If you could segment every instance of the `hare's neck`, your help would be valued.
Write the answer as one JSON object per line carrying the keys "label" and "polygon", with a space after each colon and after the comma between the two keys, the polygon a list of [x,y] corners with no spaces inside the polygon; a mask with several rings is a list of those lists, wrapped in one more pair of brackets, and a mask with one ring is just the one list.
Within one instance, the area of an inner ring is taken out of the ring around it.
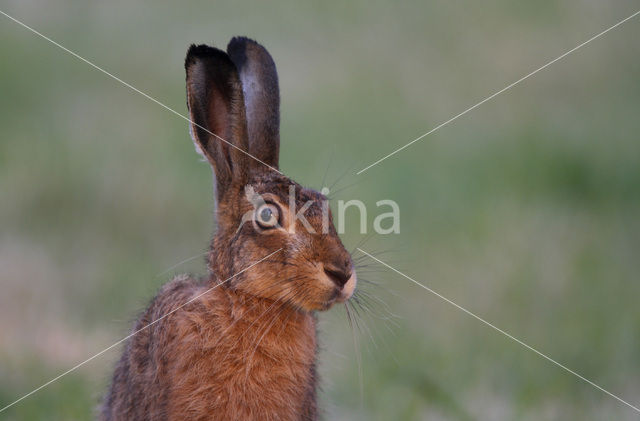
{"label": "hare's neck", "polygon": [[231,307],[231,322],[234,326],[231,338],[236,338],[237,342],[235,349],[236,355],[241,356],[248,372],[260,371],[264,369],[295,369],[297,379],[306,382],[306,374],[314,370],[316,355],[316,319],[313,314],[299,311],[286,303],[254,297],[236,297]]}
{"label": "hare's neck", "polygon": [[[298,311],[290,306],[277,301],[271,301],[239,294],[226,290],[230,305],[225,332],[221,333],[222,349],[226,350],[227,357],[225,361],[229,367],[234,367],[226,381],[243,385],[244,395],[231,397],[232,400],[238,400],[238,405],[244,405],[248,402],[255,402],[261,409],[255,409],[261,411],[267,408],[279,408],[276,413],[282,414],[291,412],[292,416],[280,416],[280,419],[303,418],[300,411],[309,411],[315,407],[316,373],[316,321],[314,315]],[[286,407],[279,406],[286,402]]]}
{"label": "hare's neck", "polygon": [[286,349],[290,346],[302,346],[306,345],[313,346],[311,356],[315,359],[316,325],[315,316],[307,312],[303,312],[282,301],[275,301],[253,296],[237,291],[226,290],[230,305],[230,316],[235,324],[236,333],[248,338],[258,338],[253,346],[263,347],[279,346]]}

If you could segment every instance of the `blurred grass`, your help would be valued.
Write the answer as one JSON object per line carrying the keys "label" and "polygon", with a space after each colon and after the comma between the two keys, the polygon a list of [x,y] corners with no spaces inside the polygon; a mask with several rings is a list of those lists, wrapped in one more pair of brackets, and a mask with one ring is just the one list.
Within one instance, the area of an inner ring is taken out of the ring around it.
{"label": "blurred grass", "polygon": [[[551,1],[411,2],[391,6],[383,2],[246,4],[199,1],[180,6],[169,3],[92,2],[58,1],[8,1],[0,8],[180,112],[185,112],[183,58],[189,43],[212,42],[223,47],[232,35],[247,34],[268,46],[279,68],[282,94],[282,168],[297,181],[319,188],[327,166],[327,185],[336,181],[336,198],[358,198],[368,203],[371,227],[377,199],[395,199],[401,206],[401,235],[368,240],[365,251],[393,249],[381,258],[635,405],[640,391],[640,311],[637,305],[640,240],[640,133],[639,24],[636,18],[362,175],[355,172],[635,11],[634,2]],[[8,403],[122,337],[159,286],[174,273],[205,271],[201,257],[159,276],[172,265],[205,250],[212,232],[211,171],[194,154],[185,122],[4,18],[0,22],[0,198],[0,404]],[[364,314],[358,339],[362,360],[363,394],[351,331],[341,309],[322,315],[322,398],[328,419],[514,419],[634,419],[635,412],[388,271],[374,267],[369,275],[383,286],[368,291],[389,306],[375,302],[377,317]],[[114,350],[1,414],[3,419],[87,419],[103,391],[118,353]],[[360,240],[353,217],[345,243],[354,247]]]}

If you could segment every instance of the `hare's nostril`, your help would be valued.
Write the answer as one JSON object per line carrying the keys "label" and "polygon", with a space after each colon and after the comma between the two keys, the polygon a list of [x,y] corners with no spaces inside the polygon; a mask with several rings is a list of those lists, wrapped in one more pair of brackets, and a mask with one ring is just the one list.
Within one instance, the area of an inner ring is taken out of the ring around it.
{"label": "hare's nostril", "polygon": [[351,278],[351,273],[340,270],[329,269],[325,267],[324,270],[327,275],[338,287],[342,288],[347,282]]}

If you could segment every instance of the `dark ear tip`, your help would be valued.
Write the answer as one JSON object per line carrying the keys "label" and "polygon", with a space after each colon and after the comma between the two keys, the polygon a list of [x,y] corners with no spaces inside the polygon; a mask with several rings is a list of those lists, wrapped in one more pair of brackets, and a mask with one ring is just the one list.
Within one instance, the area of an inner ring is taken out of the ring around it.
{"label": "dark ear tip", "polygon": [[246,46],[251,45],[261,47],[261,45],[256,41],[245,36],[236,36],[231,39],[227,47],[227,51],[230,52],[237,49],[242,48],[246,48]]}
{"label": "dark ear tip", "polygon": [[206,45],[202,44],[201,45],[191,44],[187,52],[185,60],[185,68],[187,68],[194,63],[200,57],[204,55],[208,48],[212,48]]}
{"label": "dark ear tip", "polygon": [[189,48],[185,60],[185,69],[187,69],[197,61],[201,59],[210,58],[228,58],[226,53],[216,48],[203,44],[198,45],[192,44]]}
{"label": "dark ear tip", "polygon": [[243,68],[250,56],[254,61],[256,60],[268,66],[275,68],[275,63],[265,47],[254,40],[244,36],[238,36],[233,38],[232,38],[227,47],[228,54],[239,70]]}

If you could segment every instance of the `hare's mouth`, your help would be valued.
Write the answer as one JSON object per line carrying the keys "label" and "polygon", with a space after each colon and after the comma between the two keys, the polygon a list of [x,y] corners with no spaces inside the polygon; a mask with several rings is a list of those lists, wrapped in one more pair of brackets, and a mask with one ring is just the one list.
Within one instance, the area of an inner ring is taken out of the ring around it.
{"label": "hare's mouth", "polygon": [[320,263],[315,263],[312,269],[303,276],[303,280],[298,279],[293,287],[297,291],[290,300],[298,307],[306,311],[324,311],[330,309],[334,304],[345,302],[351,298],[354,293],[357,283],[357,276],[352,268],[348,268],[348,272],[340,274],[335,274],[331,267]]}
{"label": "hare's mouth", "polygon": [[357,284],[357,276],[354,270],[345,281],[336,283],[332,276],[325,275],[325,283],[330,284],[332,289],[331,290],[329,299],[325,303],[322,310],[326,310],[336,303],[342,303],[350,299],[354,292]]}

